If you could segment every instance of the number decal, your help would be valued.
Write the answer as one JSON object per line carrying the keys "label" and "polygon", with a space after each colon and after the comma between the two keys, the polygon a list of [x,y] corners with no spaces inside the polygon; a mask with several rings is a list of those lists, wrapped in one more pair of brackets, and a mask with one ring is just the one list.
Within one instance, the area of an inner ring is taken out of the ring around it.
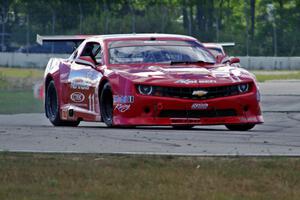
{"label": "number decal", "polygon": [[93,94],[88,96],[89,102],[89,111],[90,111],[94,112],[95,110],[95,100],[94,99],[95,95]]}

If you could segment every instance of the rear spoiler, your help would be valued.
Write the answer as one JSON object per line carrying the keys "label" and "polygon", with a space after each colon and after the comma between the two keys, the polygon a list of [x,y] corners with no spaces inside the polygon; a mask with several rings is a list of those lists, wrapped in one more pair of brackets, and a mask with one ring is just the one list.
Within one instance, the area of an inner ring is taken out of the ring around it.
{"label": "rear spoiler", "polygon": [[222,46],[223,47],[231,47],[235,46],[235,43],[233,42],[229,42],[225,43],[216,43]]}
{"label": "rear spoiler", "polygon": [[43,42],[73,42],[77,44],[82,42],[86,39],[95,35],[58,35],[46,36],[42,36],[38,34],[36,40],[38,44],[43,45]]}
{"label": "rear spoiler", "polygon": [[235,43],[233,42],[228,42],[224,43],[203,43],[204,46],[217,45],[219,45],[223,47],[231,47],[235,46]]}

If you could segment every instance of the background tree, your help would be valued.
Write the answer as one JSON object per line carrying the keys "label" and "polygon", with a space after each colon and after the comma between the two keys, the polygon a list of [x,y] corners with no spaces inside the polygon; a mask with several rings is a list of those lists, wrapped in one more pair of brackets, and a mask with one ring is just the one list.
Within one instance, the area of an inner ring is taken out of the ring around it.
{"label": "background tree", "polygon": [[[5,26],[6,30],[10,37],[5,36],[5,44],[13,49],[26,45],[35,44],[36,34],[91,34],[136,33],[159,32],[191,35],[203,42],[225,42],[232,41],[236,43],[236,47],[228,50],[229,54],[244,55],[263,56],[273,56],[277,43],[277,56],[300,56],[300,38],[298,34],[300,30],[300,0],[83,0],[0,0],[0,8],[5,7],[6,12],[14,13],[15,19]],[[267,7],[271,4],[273,8],[273,22],[267,12]]]}

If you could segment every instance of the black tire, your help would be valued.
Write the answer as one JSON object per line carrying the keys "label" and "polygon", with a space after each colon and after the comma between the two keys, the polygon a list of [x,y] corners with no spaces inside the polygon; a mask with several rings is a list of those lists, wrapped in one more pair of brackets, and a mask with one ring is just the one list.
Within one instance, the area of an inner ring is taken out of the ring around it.
{"label": "black tire", "polygon": [[78,126],[80,122],[81,121],[69,121],[61,120],[60,117],[58,99],[57,92],[55,86],[54,81],[50,81],[50,83],[49,83],[46,91],[45,102],[45,111],[48,118],[51,123],[55,126]]}
{"label": "black tire", "polygon": [[255,124],[240,124],[236,125],[225,125],[227,129],[228,129],[232,131],[247,131],[255,127]]}
{"label": "black tire", "polygon": [[108,126],[106,127],[112,127],[113,125],[113,95],[110,84],[106,82],[101,92],[100,99],[100,109],[102,121]]}
{"label": "black tire", "polygon": [[193,125],[174,125],[172,126],[174,129],[181,130],[189,130],[193,128],[195,126]]}

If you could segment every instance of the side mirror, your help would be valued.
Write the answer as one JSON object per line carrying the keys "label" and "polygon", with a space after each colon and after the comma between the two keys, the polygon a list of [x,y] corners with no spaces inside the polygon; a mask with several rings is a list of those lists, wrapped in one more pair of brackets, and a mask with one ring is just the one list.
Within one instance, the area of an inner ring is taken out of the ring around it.
{"label": "side mirror", "polygon": [[230,57],[230,64],[239,63],[240,63],[240,59],[236,57],[232,57],[231,59]]}
{"label": "side mirror", "polygon": [[89,56],[81,56],[75,59],[75,63],[89,66],[95,68],[96,66],[94,60]]}

